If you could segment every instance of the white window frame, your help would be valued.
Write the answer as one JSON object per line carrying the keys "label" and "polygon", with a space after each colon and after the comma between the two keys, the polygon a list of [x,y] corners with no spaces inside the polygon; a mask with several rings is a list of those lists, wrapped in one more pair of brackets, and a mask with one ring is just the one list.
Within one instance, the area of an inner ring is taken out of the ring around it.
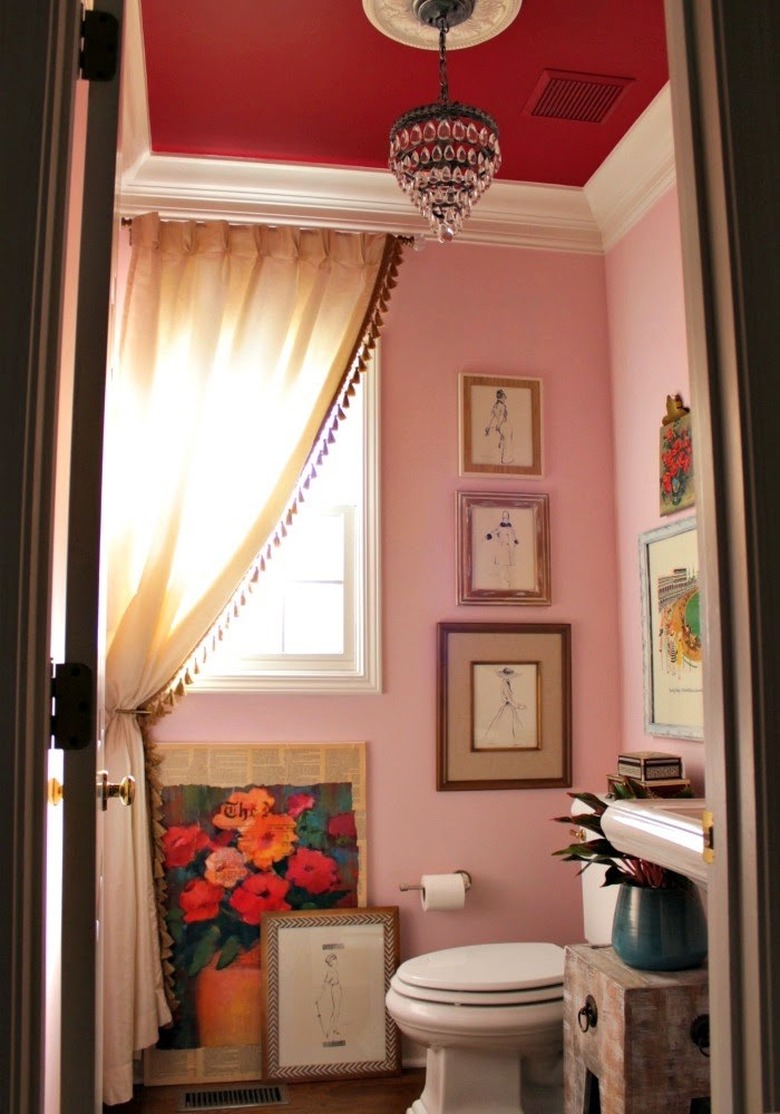
{"label": "white window frame", "polygon": [[[239,672],[225,673],[201,673],[194,679],[191,692],[247,692],[333,694],[381,692],[380,519],[379,361],[375,351],[362,378],[361,390],[364,410],[363,463],[363,514],[355,532],[357,545],[346,557],[345,584],[354,558],[354,592],[345,594],[345,653],[341,655],[280,655],[266,658],[246,659],[246,667]],[[353,399],[351,406],[360,405]]]}

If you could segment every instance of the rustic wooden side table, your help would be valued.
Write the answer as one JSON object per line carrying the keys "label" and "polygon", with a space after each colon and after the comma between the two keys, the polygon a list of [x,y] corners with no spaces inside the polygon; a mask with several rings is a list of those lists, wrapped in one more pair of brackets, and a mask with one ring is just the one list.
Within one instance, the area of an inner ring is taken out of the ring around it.
{"label": "rustic wooden side table", "polygon": [[708,976],[706,967],[678,972],[647,972],[627,967],[610,948],[579,945],[566,948],[564,994],[564,1080],[565,1114],[707,1114],[709,1110],[709,1058]]}

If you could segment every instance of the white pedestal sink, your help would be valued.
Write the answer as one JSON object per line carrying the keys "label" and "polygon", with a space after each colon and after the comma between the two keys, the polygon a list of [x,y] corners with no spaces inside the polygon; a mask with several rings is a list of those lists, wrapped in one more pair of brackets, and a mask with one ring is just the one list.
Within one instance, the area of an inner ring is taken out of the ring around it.
{"label": "white pedestal sink", "polygon": [[667,799],[632,799],[611,801],[602,817],[602,827],[606,836],[618,849],[680,873],[706,888],[708,867],[703,858],[704,844],[703,813],[707,803],[703,798]]}

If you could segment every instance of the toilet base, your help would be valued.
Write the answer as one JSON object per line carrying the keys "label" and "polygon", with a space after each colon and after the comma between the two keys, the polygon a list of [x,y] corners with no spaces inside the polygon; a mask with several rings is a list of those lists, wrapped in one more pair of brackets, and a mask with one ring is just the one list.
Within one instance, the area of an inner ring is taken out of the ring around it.
{"label": "toilet base", "polygon": [[520,1061],[515,1056],[477,1051],[464,1056],[465,1049],[428,1049],[426,1059],[426,1075],[423,1093],[408,1108],[406,1114],[564,1114],[562,1053]]}
{"label": "toilet base", "polygon": [[428,1048],[426,1056],[426,1075],[423,1093],[410,1107],[406,1114],[507,1114],[524,1114],[520,1102],[521,1066],[519,1057],[508,1050],[503,1051],[469,1050],[461,1047],[456,1049],[444,1048]]}

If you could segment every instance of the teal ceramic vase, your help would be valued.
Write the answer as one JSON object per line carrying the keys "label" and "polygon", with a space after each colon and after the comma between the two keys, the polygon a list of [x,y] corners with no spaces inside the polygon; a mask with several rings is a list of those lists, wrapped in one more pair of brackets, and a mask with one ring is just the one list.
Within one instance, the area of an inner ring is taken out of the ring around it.
{"label": "teal ceramic vase", "polygon": [[694,883],[681,878],[678,885],[662,888],[641,887],[627,884],[620,884],[615,910],[612,933],[612,944],[618,957],[629,966],[639,969],[657,971],[671,971],[700,967],[707,954],[707,924],[700,893]]}

